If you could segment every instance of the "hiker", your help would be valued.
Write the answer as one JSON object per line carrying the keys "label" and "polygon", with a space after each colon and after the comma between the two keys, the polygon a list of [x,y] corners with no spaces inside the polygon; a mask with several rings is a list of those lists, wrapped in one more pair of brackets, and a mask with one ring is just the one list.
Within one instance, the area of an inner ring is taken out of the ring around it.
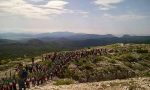
{"label": "hiker", "polygon": [[3,79],[0,79],[0,90],[4,90]]}
{"label": "hiker", "polygon": [[34,66],[35,62],[34,63],[35,59],[33,56],[32,61],[32,66]]}
{"label": "hiker", "polygon": [[3,82],[3,89],[5,90],[9,90],[8,82],[7,78],[2,78]]}
{"label": "hiker", "polygon": [[8,86],[9,90],[13,90],[13,79],[12,78],[8,78]]}
{"label": "hiker", "polygon": [[[32,86],[35,86],[36,84],[36,79],[35,75],[33,75],[31,78]],[[36,73],[32,73],[34,74]]]}
{"label": "hiker", "polygon": [[19,64],[19,68],[18,66],[19,70],[18,75],[18,80],[19,90],[26,90],[25,84],[26,78],[27,80],[28,72],[23,68],[23,64]]}
{"label": "hiker", "polygon": [[26,82],[26,87],[29,88],[30,88],[30,77],[27,77]]}
{"label": "hiker", "polygon": [[39,69],[35,74],[35,79],[36,77],[35,81],[36,79],[36,85],[39,86],[40,84],[40,76],[41,72],[40,74]]}
{"label": "hiker", "polygon": [[14,74],[13,76],[13,83],[12,81],[13,86],[13,90],[17,90],[16,84],[17,84],[16,78]]}

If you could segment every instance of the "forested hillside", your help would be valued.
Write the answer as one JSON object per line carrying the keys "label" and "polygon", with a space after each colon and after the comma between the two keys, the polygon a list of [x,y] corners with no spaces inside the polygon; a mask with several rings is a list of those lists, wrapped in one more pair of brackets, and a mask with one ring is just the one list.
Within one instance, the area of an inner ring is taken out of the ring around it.
{"label": "forested hillside", "polygon": [[[73,36],[71,40],[71,38],[50,38],[46,37],[33,39],[28,39],[18,40],[20,41],[13,40],[1,39],[0,42],[0,60],[4,59],[8,59],[23,58],[24,56],[29,57],[31,57],[39,55],[43,53],[55,51],[69,50],[73,50],[81,48],[95,46],[99,46],[111,44],[120,43],[128,43],[143,44],[141,43],[149,44],[150,42],[150,37],[148,36],[130,36],[116,37],[109,35],[111,36],[96,36],[94,35],[92,39],[88,39],[92,37],[92,35],[86,35],[86,37],[82,38],[81,36],[77,38],[73,38]],[[83,36],[85,36],[84,34]]]}

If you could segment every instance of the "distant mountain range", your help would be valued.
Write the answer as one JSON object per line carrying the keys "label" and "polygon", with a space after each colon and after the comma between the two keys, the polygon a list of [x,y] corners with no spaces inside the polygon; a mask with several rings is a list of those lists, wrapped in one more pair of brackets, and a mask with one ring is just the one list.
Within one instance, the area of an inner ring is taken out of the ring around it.
{"label": "distant mountain range", "polygon": [[52,33],[47,33],[35,34],[31,34],[17,33],[4,33],[2,34],[1,32],[0,37],[0,39],[4,39],[17,40],[31,39],[35,39],[46,40],[46,41],[48,40],[63,39],[61,38],[72,40],[81,40],[90,39],[99,38],[112,37],[116,37],[110,34],[106,35],[89,34],[80,33],[66,32],[54,32]]}
{"label": "distant mountain range", "polygon": [[143,43],[146,44],[150,44],[150,36],[135,36],[125,35],[121,37],[119,37],[109,34],[105,35],[89,34],[80,33],[64,32],[53,32],[55,33],[50,33],[34,34],[10,33],[0,34],[0,59],[23,57],[24,55],[32,57],[31,56],[39,55],[43,53],[54,51],[68,50],[72,50],[87,47],[96,46],[112,44],[117,43],[132,43],[139,44]]}
{"label": "distant mountain range", "polygon": [[19,42],[28,43],[32,43],[32,41],[40,43],[43,42],[72,42],[70,43],[74,42],[78,42],[82,43],[87,41],[87,43],[89,42],[93,42],[92,44],[97,45],[98,42],[98,44],[105,43],[116,43],[120,42],[127,43],[146,43],[150,42],[150,36],[137,36],[123,35],[122,37],[118,37],[111,34],[102,35],[94,34],[75,33],[71,32],[52,32],[54,33],[49,33],[33,34],[16,33],[6,33],[0,34],[0,43],[12,43]]}

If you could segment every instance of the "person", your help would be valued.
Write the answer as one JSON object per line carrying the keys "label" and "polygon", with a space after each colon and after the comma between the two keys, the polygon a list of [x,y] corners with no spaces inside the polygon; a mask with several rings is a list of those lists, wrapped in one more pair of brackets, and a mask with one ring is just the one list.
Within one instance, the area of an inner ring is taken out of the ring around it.
{"label": "person", "polygon": [[30,79],[31,73],[29,72],[29,67],[27,65],[25,66],[28,67],[27,69],[26,67],[26,71],[28,72],[28,75],[26,79],[26,87],[29,88],[30,88],[30,84],[31,78]]}
{"label": "person", "polygon": [[7,78],[2,78],[3,82],[3,88],[4,90],[8,90],[9,88],[8,87],[8,83]]}
{"label": "person", "polygon": [[19,90],[26,90],[25,84],[26,78],[27,80],[28,72],[23,68],[23,64],[19,64],[19,65],[18,69],[19,67],[18,75],[18,80]]}
{"label": "person", "polygon": [[35,86],[36,85],[36,81],[35,72],[32,72],[31,83],[32,81],[32,86]]}
{"label": "person", "polygon": [[35,60],[33,56],[32,61],[32,66],[34,66],[35,62],[34,63]]}
{"label": "person", "polygon": [[17,90],[16,84],[17,84],[16,78],[14,74],[13,77],[13,90]]}
{"label": "person", "polygon": [[3,85],[3,79],[0,79],[0,90],[4,90]]}

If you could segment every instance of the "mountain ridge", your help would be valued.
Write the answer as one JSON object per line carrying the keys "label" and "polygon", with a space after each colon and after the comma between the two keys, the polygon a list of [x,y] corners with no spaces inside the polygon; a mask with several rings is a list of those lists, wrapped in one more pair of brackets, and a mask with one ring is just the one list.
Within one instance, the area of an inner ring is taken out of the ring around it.
{"label": "mountain ridge", "polygon": [[17,40],[30,39],[35,38],[39,39],[48,38],[53,38],[57,39],[64,38],[68,38],[72,40],[73,39],[80,39],[95,38],[110,37],[117,37],[111,34],[102,35],[96,34],[91,34],[81,33],[67,32],[53,32],[51,33],[41,33],[37,34],[25,33],[0,33],[0,39],[4,39]]}

